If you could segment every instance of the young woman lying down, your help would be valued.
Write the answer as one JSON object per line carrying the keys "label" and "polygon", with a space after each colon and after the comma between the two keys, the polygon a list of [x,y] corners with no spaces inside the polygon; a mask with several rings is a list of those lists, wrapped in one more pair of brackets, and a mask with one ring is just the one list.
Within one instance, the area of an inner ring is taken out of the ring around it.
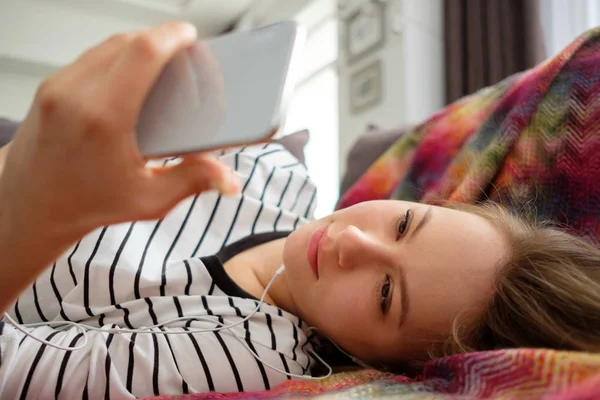
{"label": "young woman lying down", "polygon": [[[303,167],[280,145],[272,144],[226,150],[218,157],[199,155],[147,164],[137,152],[133,133],[138,109],[153,80],[173,53],[195,40],[195,30],[184,24],[166,24],[148,31],[116,36],[85,53],[81,58],[44,82],[13,143],[1,150],[0,205],[0,287],[2,310],[19,324],[41,323],[25,329],[29,337],[6,319],[0,325],[0,398],[127,398],[210,391],[252,391],[269,389],[291,377],[306,376],[323,363],[314,355],[333,346],[350,355],[348,361],[374,367],[407,370],[434,354],[534,345],[582,350],[597,350],[596,334],[564,324],[553,305],[597,313],[600,253],[596,248],[559,230],[530,225],[496,206],[439,207],[398,201],[365,202],[311,222],[316,189]],[[56,326],[50,321],[75,321],[80,326]],[[507,312],[517,324],[503,324]],[[263,303],[258,302],[271,282]]]}

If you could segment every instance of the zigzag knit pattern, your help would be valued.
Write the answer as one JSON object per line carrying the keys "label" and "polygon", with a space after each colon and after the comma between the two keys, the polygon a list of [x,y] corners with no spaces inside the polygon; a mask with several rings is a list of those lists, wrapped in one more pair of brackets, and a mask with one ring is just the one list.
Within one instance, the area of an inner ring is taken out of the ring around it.
{"label": "zigzag knit pattern", "polygon": [[525,209],[541,219],[549,219],[600,245],[600,30],[592,30],[584,34],[558,55],[533,69],[511,77],[496,85],[482,90],[447,107],[397,141],[340,200],[337,208],[343,208],[362,201],[388,198],[433,203],[443,200],[472,203],[490,199],[521,212]]}
{"label": "zigzag knit pattern", "polygon": [[413,380],[403,376],[395,376],[371,370],[339,373],[323,381],[288,381],[269,391],[260,392],[219,394],[209,393],[170,397],[164,396],[153,400],[189,400],[228,399],[232,400],[293,399],[318,399],[322,400],[357,399],[442,400],[477,400],[481,399],[502,400],[592,400],[600,399],[600,355],[535,349],[493,351],[465,354],[439,359],[429,363],[421,377]]}

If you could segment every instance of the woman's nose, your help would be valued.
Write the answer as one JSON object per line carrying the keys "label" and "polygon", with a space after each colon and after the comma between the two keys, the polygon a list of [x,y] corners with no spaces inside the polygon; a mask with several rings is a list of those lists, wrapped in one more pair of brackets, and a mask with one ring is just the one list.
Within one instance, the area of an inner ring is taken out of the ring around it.
{"label": "woman's nose", "polygon": [[338,253],[338,263],[343,268],[353,268],[359,266],[366,266],[376,264],[389,263],[389,252],[385,245],[377,238],[360,230],[357,226],[349,225],[336,236],[336,242]]}

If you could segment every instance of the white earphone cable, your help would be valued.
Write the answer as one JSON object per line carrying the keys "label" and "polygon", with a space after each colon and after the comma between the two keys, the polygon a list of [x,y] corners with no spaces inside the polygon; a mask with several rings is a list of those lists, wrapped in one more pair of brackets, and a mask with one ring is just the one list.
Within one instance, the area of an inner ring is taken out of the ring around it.
{"label": "white earphone cable", "polygon": [[[113,334],[129,333],[144,334],[169,335],[197,333],[205,333],[225,330],[229,333],[245,347],[255,359],[274,371],[278,372],[290,377],[313,380],[320,380],[328,378],[333,372],[331,367],[318,355],[314,351],[310,351],[313,357],[323,364],[329,370],[326,375],[318,377],[313,377],[309,375],[299,375],[290,373],[277,368],[261,359],[243,340],[231,331],[232,328],[243,323],[252,317],[260,308],[268,291],[278,276],[282,274],[284,270],[283,264],[275,273],[267,285],[256,308],[248,315],[239,321],[230,325],[226,325],[208,316],[192,316],[176,318],[148,327],[137,329],[115,328],[99,328],[87,325],[69,321],[53,321],[20,325],[7,313],[4,314],[9,323],[25,335],[45,345],[64,351],[76,351],[85,348],[88,342],[87,331],[95,331]],[[40,338],[32,334],[25,329],[27,327],[38,327],[41,326],[74,326],[83,334],[83,343],[73,347],[66,347],[54,344],[46,340]],[[187,321],[190,320],[198,320],[207,321],[218,326],[217,328],[203,329],[191,329],[179,331],[150,331],[154,328],[161,328],[180,321]]]}
{"label": "white earphone cable", "polygon": [[[267,293],[277,277],[284,271],[284,267],[282,265],[275,273],[267,285],[260,299],[258,304],[253,311],[244,318],[235,323],[228,325],[221,324],[212,317],[204,315],[200,316],[190,316],[174,318],[149,327],[142,327],[137,329],[119,328],[99,328],[83,324],[76,324],[80,327],[82,327],[90,331],[95,331],[106,332],[115,334],[126,333],[144,334],[149,333],[160,335],[171,335],[197,333],[203,333],[216,332],[224,330],[228,330],[243,323],[256,314],[263,303]],[[188,321],[190,320],[200,320],[216,324],[221,326],[217,328],[201,329],[190,329],[182,331],[156,332],[149,331],[154,328],[160,328],[165,327],[179,321]]]}
{"label": "white earphone cable", "polygon": [[[7,312],[4,316],[14,328],[21,332],[25,335],[43,344],[60,350],[69,351],[74,351],[83,349],[87,344],[88,340],[87,333],[83,326],[75,322],[67,321],[52,321],[41,323],[35,323],[23,325],[18,324]],[[65,326],[63,325],[73,326],[79,329],[83,336],[83,343],[73,347],[66,347],[54,344],[46,340],[39,338],[27,331],[26,331],[24,327],[53,326]]]}

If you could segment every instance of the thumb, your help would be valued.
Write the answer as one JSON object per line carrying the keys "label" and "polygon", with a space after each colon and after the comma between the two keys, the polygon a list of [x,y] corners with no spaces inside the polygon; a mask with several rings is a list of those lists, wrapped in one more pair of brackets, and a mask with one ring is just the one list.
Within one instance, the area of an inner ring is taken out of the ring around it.
{"label": "thumb", "polygon": [[165,214],[181,201],[190,196],[209,190],[216,190],[224,195],[236,195],[240,189],[239,181],[234,171],[209,154],[187,155],[179,164],[153,169],[150,184],[151,197],[158,201],[155,205],[161,215]]}

